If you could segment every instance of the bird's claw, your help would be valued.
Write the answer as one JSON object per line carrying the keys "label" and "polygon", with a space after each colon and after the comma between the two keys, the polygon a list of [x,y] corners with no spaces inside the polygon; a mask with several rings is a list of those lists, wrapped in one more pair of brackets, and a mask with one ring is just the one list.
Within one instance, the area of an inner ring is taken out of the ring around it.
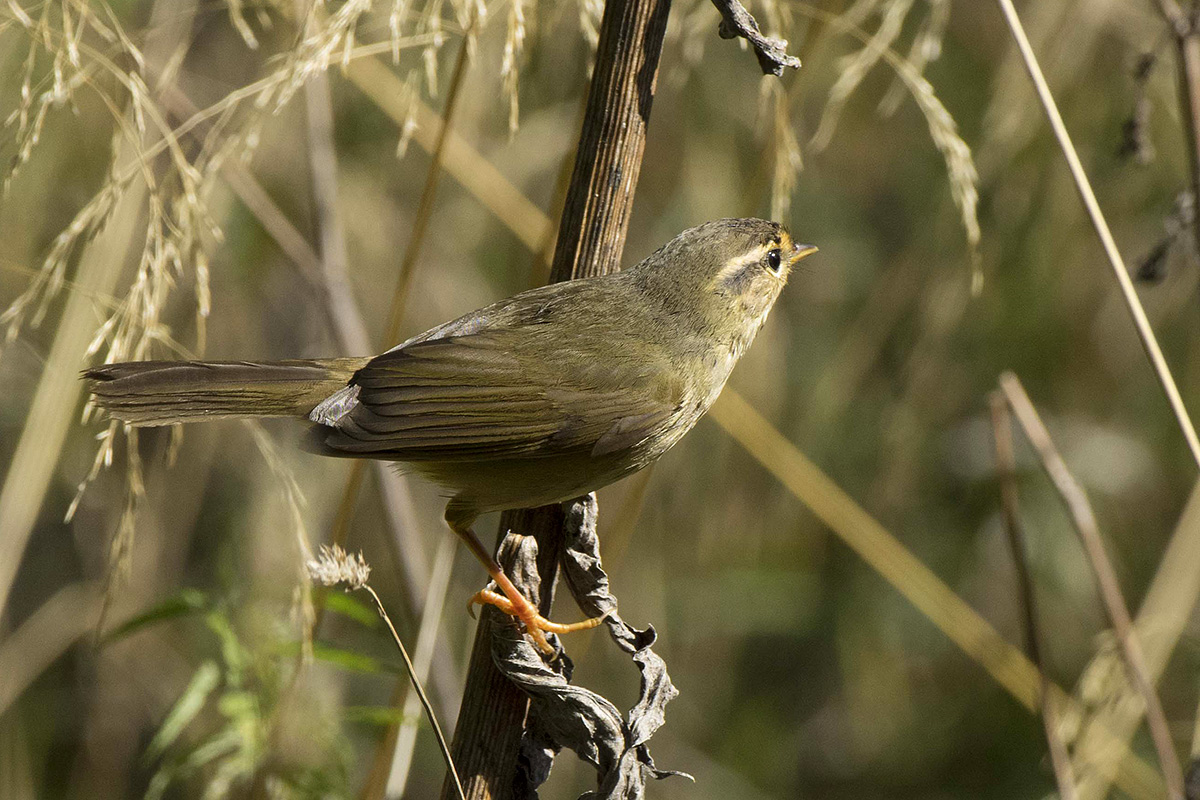
{"label": "bird's claw", "polygon": [[595,628],[603,622],[611,612],[579,622],[567,624],[553,622],[540,615],[530,601],[519,595],[517,601],[494,591],[484,589],[478,592],[469,599],[468,610],[474,618],[473,605],[492,605],[507,615],[515,617],[520,621],[538,649],[548,655],[554,653],[554,649],[546,638],[545,633],[562,634]]}

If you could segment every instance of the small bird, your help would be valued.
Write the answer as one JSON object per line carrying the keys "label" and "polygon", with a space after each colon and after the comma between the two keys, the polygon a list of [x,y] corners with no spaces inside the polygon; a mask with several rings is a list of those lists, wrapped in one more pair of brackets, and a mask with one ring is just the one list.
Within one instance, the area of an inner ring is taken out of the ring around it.
{"label": "small bird", "polygon": [[294,416],[311,420],[310,446],[325,455],[398,461],[441,487],[449,498],[444,518],[486,568],[502,594],[484,591],[471,598],[518,617],[541,650],[550,651],[543,631],[560,633],[595,626],[600,618],[565,626],[547,621],[515,587],[471,529],[480,513],[562,502],[603,487],[652,463],[689,431],[716,399],[737,361],[752,342],[784,286],[793,266],[817,248],[796,243],[781,224],[759,219],[721,219],[686,230],[633,268],[612,274],[557,283],[526,291],[431,329],[376,357],[253,362],[150,361],[109,364],[84,371],[95,401],[117,419],[138,427],[227,418]]}

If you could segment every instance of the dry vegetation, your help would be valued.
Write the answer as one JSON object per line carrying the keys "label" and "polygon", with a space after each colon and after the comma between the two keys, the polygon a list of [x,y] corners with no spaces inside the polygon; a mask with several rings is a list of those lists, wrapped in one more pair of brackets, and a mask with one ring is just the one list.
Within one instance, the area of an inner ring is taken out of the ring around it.
{"label": "dry vegetation", "polygon": [[[760,77],[751,55],[716,37],[717,12],[704,0],[674,5],[626,260],[636,260],[684,227],[716,216],[773,215],[823,251],[805,265],[708,421],[653,470],[601,493],[603,551],[627,620],[654,625],[681,696],[655,740],[659,764],[696,774],[698,784],[656,784],[658,797],[1006,797],[1062,796],[1159,798],[1197,747],[1195,603],[1200,592],[1200,511],[1185,411],[1200,387],[1192,143],[1175,63],[1190,41],[1172,1],[1026,3],[1019,9],[1117,245],[1103,250],[1069,173],[998,4],[929,0],[765,1],[752,7],[766,33],[788,39],[805,66],[780,80]],[[430,486],[298,452],[292,426],[223,424],[135,435],[88,413],[76,375],[85,364],[140,358],[320,356],[398,339],[543,279],[603,4],[518,0],[11,2],[0,5],[0,152],[7,165],[0,211],[0,463],[0,797],[433,796],[445,767],[374,604],[308,584],[315,546],[337,540],[372,563],[379,608],[388,607],[443,725],[455,720],[473,623],[459,609],[484,576],[450,545]],[[1018,373],[1084,497],[1113,569],[1094,580],[1096,543],[1079,544],[1034,451],[1016,442],[1008,522],[1021,522],[1041,657],[1023,656],[1028,626],[1002,518],[987,398],[1005,369]],[[571,643],[580,681],[613,697],[629,694],[617,653],[583,633]],[[571,797],[589,788],[590,772],[563,758],[544,796]],[[435,162],[441,193],[422,194],[449,105],[454,119]],[[1144,281],[1122,294],[1104,260],[1123,276],[1122,251]],[[1142,349],[1152,328],[1162,345],[1157,374]],[[1174,413],[1162,393],[1172,367],[1180,390]]]}

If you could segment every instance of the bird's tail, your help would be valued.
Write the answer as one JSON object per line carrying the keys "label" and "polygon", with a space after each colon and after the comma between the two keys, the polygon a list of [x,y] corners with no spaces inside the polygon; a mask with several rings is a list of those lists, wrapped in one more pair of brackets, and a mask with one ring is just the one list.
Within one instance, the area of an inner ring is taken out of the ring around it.
{"label": "bird's tail", "polygon": [[139,426],[156,426],[213,419],[280,416],[306,416],[319,402],[346,385],[355,372],[370,360],[365,358],[332,359],[255,362],[146,361],[110,364],[86,370],[83,374],[96,403],[117,419]]}

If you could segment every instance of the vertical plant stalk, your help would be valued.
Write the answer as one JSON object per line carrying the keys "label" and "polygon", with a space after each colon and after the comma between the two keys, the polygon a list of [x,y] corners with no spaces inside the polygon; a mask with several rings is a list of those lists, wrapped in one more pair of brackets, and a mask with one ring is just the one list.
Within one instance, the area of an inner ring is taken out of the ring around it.
{"label": "vertical plant stalk", "polygon": [[1163,774],[1169,799],[1180,800],[1184,798],[1182,771],[1161,703],[1150,679],[1145,657],[1120,588],[1116,575],[1099,533],[1098,523],[1084,490],[1069,471],[1036,410],[1016,376],[1006,371],[1000,378],[1001,390],[1024,432],[1038,454],[1045,471],[1057,490],[1079,535],[1094,573],[1101,598],[1117,638],[1131,682],[1145,703],[1147,723]]}
{"label": "vertical plant stalk", "polygon": [[996,464],[1000,486],[1002,516],[1016,568],[1028,656],[1038,671],[1039,684],[1038,698],[1053,771],[1061,800],[1076,800],[1077,794],[1069,753],[1059,734],[1058,719],[1050,689],[1051,684],[1041,656],[1043,646],[1038,622],[1034,587],[1026,553],[1024,531],[1020,519],[1016,477],[1016,462],[1013,445],[1011,419],[1003,397],[1000,393],[994,392],[988,397],[995,443]]}
{"label": "vertical plant stalk", "polygon": [[[574,168],[563,209],[551,272],[551,282],[604,274],[619,268],[644,149],[646,133],[670,4],[669,0],[607,0],[602,21],[597,52]],[[477,630],[462,707],[452,747],[453,757],[463,778],[468,799],[506,800],[511,797],[517,751],[528,706],[528,698],[501,675],[491,661],[491,615],[484,613]],[[537,537],[542,591],[541,614],[549,615],[558,555],[562,545],[563,512],[559,506],[504,512],[499,532]],[[443,786],[442,798],[451,798],[449,783]]]}
{"label": "vertical plant stalk", "polygon": [[401,655],[413,688],[426,715],[433,729],[437,743],[447,766],[448,776],[447,781],[452,787],[455,793],[451,796],[464,800],[464,795],[462,785],[441,727],[418,677],[418,673],[378,595],[368,583],[361,586],[370,594],[379,615],[386,624]]}
{"label": "vertical plant stalk", "polygon": [[369,334],[351,290],[345,228],[338,201],[337,158],[334,143],[334,122],[328,73],[319,70],[304,86],[307,140],[312,181],[312,195],[315,211],[321,278],[330,319],[340,351],[347,354],[368,354],[372,351]]}
{"label": "vertical plant stalk", "polygon": [[[415,650],[415,664],[418,678],[427,681],[450,580],[454,559],[458,544],[457,537],[444,536],[438,546],[425,606],[418,629]],[[393,725],[388,737],[396,742],[385,754],[390,760],[387,770],[386,793],[388,797],[404,797],[412,764],[418,730],[418,710],[419,696],[410,691],[403,699],[399,726]]]}
{"label": "vertical plant stalk", "polygon": [[1066,159],[1080,196],[1105,251],[1143,346],[1175,416],[1195,462],[1200,466],[1200,441],[1169,368],[1158,344],[1114,239],[1108,226],[1022,25],[1010,0],[997,0],[1001,8],[1052,128]]}
{"label": "vertical plant stalk", "polygon": [[[327,588],[340,587],[348,591],[363,590],[370,594],[379,617],[384,621],[403,660],[409,678],[430,723],[455,788],[455,796],[463,800],[461,785],[439,722],[424,691],[417,671],[380,598],[369,583],[371,568],[360,553],[351,555],[338,545],[321,545],[318,554],[306,561],[305,566],[308,577],[313,583]],[[263,784],[263,796],[270,794]]]}

